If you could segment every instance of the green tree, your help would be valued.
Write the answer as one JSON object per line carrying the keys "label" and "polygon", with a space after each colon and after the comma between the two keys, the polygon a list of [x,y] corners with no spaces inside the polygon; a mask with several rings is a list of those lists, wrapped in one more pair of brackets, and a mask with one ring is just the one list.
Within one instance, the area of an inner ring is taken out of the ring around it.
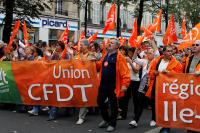
{"label": "green tree", "polygon": [[4,22],[3,37],[3,41],[7,43],[8,43],[10,38],[12,27],[14,13],[16,15],[16,19],[18,19],[22,20],[26,19],[29,21],[31,21],[31,18],[39,18],[39,17],[42,13],[43,12],[48,9],[49,10],[51,9],[50,6],[53,2],[55,0],[0,0],[0,2],[3,2],[3,8],[1,12],[5,14]]}
{"label": "green tree", "polygon": [[190,28],[195,26],[196,24],[200,22],[200,0],[191,0],[193,1],[185,0],[177,0],[169,1],[171,0],[166,0],[165,3],[161,3],[161,0],[152,0],[151,3],[149,10],[150,12],[154,13],[158,11],[160,9],[164,10],[163,11],[164,16],[166,25],[166,28],[168,24],[169,14],[174,14],[177,22],[180,24],[182,23],[182,17],[184,16],[187,20],[187,24],[190,25]]}
{"label": "green tree", "polygon": [[177,18],[177,19],[181,25],[182,17],[183,15],[187,20],[188,24],[190,27],[191,28],[193,27],[200,22],[200,0],[194,0],[190,1],[186,0],[176,0],[175,5],[174,3],[174,8],[172,8],[172,10],[175,14]]}

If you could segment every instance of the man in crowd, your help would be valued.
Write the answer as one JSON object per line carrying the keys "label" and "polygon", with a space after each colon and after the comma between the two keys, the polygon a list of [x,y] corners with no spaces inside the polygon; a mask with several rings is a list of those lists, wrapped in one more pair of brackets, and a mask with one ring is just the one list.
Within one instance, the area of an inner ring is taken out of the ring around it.
{"label": "man in crowd", "polygon": [[[97,64],[97,70],[99,67],[100,71],[100,83],[98,96],[97,98],[97,102],[99,106],[103,120],[98,126],[100,127],[98,128],[103,128],[107,127],[107,132],[111,132],[115,130],[116,125],[116,121],[118,113],[118,109],[117,98],[122,97],[127,89],[129,85],[130,81],[130,74],[125,57],[121,54],[118,50],[120,44],[118,40],[115,39],[111,39],[110,43],[108,45],[107,49],[107,53]],[[108,108],[110,106],[111,113],[109,117]]]}
{"label": "man in crowd", "polygon": [[[86,39],[82,39],[80,42],[80,51],[79,55],[76,55],[81,59],[79,60],[89,61],[96,60],[96,59],[95,55],[90,52],[89,47],[90,49],[90,44],[88,40]],[[80,107],[79,114],[79,118],[77,122],[75,123],[78,125],[80,125],[84,123],[85,122],[85,118],[88,112],[88,108],[84,107],[82,107],[81,109]]]}
{"label": "man in crowd", "polygon": [[[183,61],[184,73],[188,73],[195,74],[195,76],[200,76],[200,42],[198,41],[196,41],[192,46],[192,56],[187,57],[185,61],[184,63]],[[198,132],[192,131],[188,131],[188,133],[196,133]]]}
{"label": "man in crowd", "polygon": [[[183,72],[182,71],[182,66],[179,61],[175,60],[177,59],[172,55],[173,50],[171,46],[165,46],[163,49],[163,55],[156,58],[151,62],[149,70],[149,86],[148,90],[146,94],[147,97],[151,98],[152,102],[152,121],[154,121],[156,120],[155,109],[155,93],[156,77],[160,74],[158,73],[162,73],[166,74],[170,72],[179,73]],[[169,133],[170,131],[170,129],[168,128],[163,128],[162,130],[161,128],[161,133]]]}

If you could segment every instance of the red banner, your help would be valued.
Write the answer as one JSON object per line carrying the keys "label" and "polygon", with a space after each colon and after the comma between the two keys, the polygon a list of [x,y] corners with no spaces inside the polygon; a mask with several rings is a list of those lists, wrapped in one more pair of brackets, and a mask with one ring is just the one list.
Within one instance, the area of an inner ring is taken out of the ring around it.
{"label": "red banner", "polygon": [[32,105],[48,105],[60,107],[76,107],[95,106],[97,105],[96,101],[98,90],[98,81],[97,76],[96,67],[95,63],[75,60],[73,61],[50,61],[52,62],[34,61],[12,62],[12,69],[14,77],[15,82],[21,97],[23,104]]}
{"label": "red banner", "polygon": [[183,128],[200,132],[200,103],[199,105],[200,97],[200,77],[195,76],[191,74],[159,74],[156,81],[156,121],[158,125],[162,127],[177,128]]}

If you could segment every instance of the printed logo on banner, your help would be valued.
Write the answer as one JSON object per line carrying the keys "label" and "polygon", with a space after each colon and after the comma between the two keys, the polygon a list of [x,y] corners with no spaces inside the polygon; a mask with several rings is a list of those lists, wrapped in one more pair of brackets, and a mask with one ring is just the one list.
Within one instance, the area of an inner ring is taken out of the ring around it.
{"label": "printed logo on banner", "polygon": [[9,92],[8,81],[6,79],[6,75],[5,71],[1,68],[0,69],[0,93],[5,93]]}

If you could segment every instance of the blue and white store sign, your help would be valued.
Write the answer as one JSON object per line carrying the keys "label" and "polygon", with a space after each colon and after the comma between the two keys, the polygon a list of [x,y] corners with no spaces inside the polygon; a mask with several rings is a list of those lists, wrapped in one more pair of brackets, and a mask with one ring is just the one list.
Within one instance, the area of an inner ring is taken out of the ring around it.
{"label": "blue and white store sign", "polygon": [[[44,28],[55,29],[59,29],[63,30],[67,27],[65,26],[68,24],[69,26],[69,30],[73,31],[77,31],[78,29],[78,22],[74,21],[75,22],[71,21],[67,21],[68,20],[67,19],[63,20],[65,19],[58,19],[46,18],[42,17],[39,19],[31,19],[32,22],[30,22],[33,27]],[[0,21],[1,25],[3,22],[3,18],[4,20],[5,16],[4,14],[0,14]],[[66,21],[68,23],[66,25]]]}
{"label": "blue and white store sign", "polygon": [[[98,29],[88,28],[88,33],[93,33],[98,32],[98,36],[96,37],[103,38],[115,38],[117,33],[115,32],[117,31],[107,31],[107,33],[106,34],[102,34],[103,29],[102,31],[102,29]],[[124,37],[128,39],[130,38],[131,34],[129,33],[123,32],[121,33],[122,37]]]}
{"label": "blue and white store sign", "polygon": [[66,27],[66,25],[69,25],[69,30],[73,31],[77,31],[78,29],[78,22],[69,21],[60,19],[56,19],[46,18],[43,17],[39,19],[32,19],[31,25],[34,27],[46,28],[53,29],[59,29],[64,30]]}

